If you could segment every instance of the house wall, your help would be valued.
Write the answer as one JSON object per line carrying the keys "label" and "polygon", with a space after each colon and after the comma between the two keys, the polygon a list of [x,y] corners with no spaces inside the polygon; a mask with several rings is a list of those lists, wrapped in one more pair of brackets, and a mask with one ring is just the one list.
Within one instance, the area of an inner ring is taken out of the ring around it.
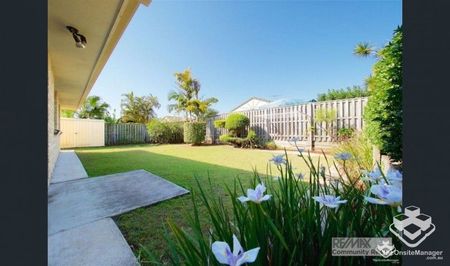
{"label": "house wall", "polygon": [[54,86],[54,77],[50,57],[48,59],[48,184],[50,181],[56,161],[57,160],[60,148],[59,146],[60,140],[59,134],[55,135],[54,130],[59,128],[60,123],[59,118],[60,111],[59,102],[58,96]]}

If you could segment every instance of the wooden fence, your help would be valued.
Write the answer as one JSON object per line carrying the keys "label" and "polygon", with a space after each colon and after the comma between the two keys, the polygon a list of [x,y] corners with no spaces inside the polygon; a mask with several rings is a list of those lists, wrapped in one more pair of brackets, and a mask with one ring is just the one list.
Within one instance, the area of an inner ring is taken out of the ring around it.
{"label": "wooden fence", "polygon": [[[308,145],[313,148],[315,144],[323,145],[325,146],[333,143],[336,139],[336,132],[341,128],[353,128],[360,131],[363,127],[363,114],[364,108],[367,102],[367,97],[356,98],[330,101],[316,102],[311,102],[304,104],[289,106],[256,109],[239,112],[250,118],[250,128],[254,130],[258,136],[265,140],[273,140],[284,147],[283,142],[288,142],[295,137],[304,145]],[[207,128],[207,139],[215,143],[220,135],[227,133],[227,130],[215,128],[213,121],[219,119],[224,119],[229,114],[221,114],[208,121]],[[336,110],[336,119],[330,123],[317,123],[313,120],[318,109],[325,110]],[[311,131],[311,125],[316,129]]]}
{"label": "wooden fence", "polygon": [[145,124],[131,123],[124,123],[122,124],[105,124],[105,145],[135,144],[144,143],[149,142],[149,138]]}

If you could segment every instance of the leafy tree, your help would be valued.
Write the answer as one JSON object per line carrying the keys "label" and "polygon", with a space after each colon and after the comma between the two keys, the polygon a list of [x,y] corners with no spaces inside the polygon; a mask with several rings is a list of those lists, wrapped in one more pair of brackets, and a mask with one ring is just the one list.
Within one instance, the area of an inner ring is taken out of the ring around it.
{"label": "leafy tree", "polygon": [[120,120],[125,123],[133,122],[136,123],[148,123],[152,118],[156,117],[155,109],[160,107],[157,97],[150,94],[149,96],[135,96],[133,92],[123,94],[123,98],[121,103],[122,111],[122,115]]}
{"label": "leafy tree", "polygon": [[106,123],[111,124],[115,124],[120,122],[120,118],[119,120],[116,116],[116,111],[114,108],[112,115],[110,114],[107,115],[104,119]]}
{"label": "leafy tree", "polygon": [[103,119],[107,116],[109,115],[108,109],[110,105],[105,102],[98,96],[92,95],[94,96],[89,96],[84,102],[79,110],[77,111],[76,116],[79,118],[99,119]]}
{"label": "leafy tree", "polygon": [[366,128],[370,141],[379,148],[382,153],[388,155],[395,160],[400,160],[402,157],[402,127],[403,123],[402,100],[402,29],[400,27],[395,30],[391,41],[383,48],[376,52],[379,59],[373,67],[372,74],[367,83],[371,94],[368,101],[364,114],[364,119],[366,123]]}
{"label": "leafy tree", "polygon": [[201,88],[201,84],[197,79],[193,78],[191,71],[187,69],[182,72],[175,73],[176,83],[178,87],[176,91],[170,91],[168,97],[169,101],[173,101],[176,103],[173,103],[168,106],[169,112],[175,111],[179,113],[180,112],[184,112],[187,120],[194,120],[201,121],[212,116],[218,112],[211,108],[211,106],[218,101],[215,97],[204,99],[199,98],[199,93]]}

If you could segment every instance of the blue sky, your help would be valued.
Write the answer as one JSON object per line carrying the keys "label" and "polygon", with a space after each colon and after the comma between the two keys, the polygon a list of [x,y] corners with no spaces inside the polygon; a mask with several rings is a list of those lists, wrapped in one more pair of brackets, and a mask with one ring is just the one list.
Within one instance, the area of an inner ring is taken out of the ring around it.
{"label": "blue sky", "polygon": [[357,42],[366,41],[379,48],[388,42],[394,29],[401,24],[401,1],[163,1],[153,0],[149,7],[140,6],[94,86],[90,95],[100,95],[119,115],[121,94],[131,91],[138,95],[156,95],[162,106],[156,113],[161,117],[167,115],[167,93],[176,88],[173,74],[190,67],[193,74],[202,83],[201,96],[216,97],[220,101],[213,107],[221,112],[226,112],[252,96],[271,99],[294,98],[309,100],[330,89],[362,84],[370,72],[375,59],[360,58],[353,55],[352,51]]}

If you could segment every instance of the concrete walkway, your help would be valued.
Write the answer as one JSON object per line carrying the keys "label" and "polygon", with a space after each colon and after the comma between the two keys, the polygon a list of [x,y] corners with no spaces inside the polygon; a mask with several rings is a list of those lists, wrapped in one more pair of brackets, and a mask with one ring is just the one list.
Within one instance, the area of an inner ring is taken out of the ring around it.
{"label": "concrete walkway", "polygon": [[[57,179],[52,181],[48,190],[48,265],[135,265],[139,264],[114,221],[110,218],[128,211],[153,204],[171,198],[189,193],[189,191],[162,178],[143,170],[139,170],[92,178],[88,178],[83,166],[73,151],[64,151],[59,156],[55,170],[59,169],[52,177]],[[68,172],[64,167],[72,170]]]}
{"label": "concrete walkway", "polygon": [[72,180],[75,180],[88,177],[88,175],[85,170],[76,154],[73,150],[61,150],[54,168],[51,180],[51,184],[56,183]]}
{"label": "concrete walkway", "polygon": [[187,190],[163,179],[144,170],[138,170],[122,173],[53,184],[49,187],[48,194],[48,234],[50,235],[97,220],[118,215],[140,207],[147,206],[168,199],[188,193]]}
{"label": "concrete walkway", "polygon": [[92,265],[117,265],[130,266],[139,265],[132,251],[116,225],[111,218],[106,218],[53,235],[48,238],[48,265],[75,265],[79,266]]}

